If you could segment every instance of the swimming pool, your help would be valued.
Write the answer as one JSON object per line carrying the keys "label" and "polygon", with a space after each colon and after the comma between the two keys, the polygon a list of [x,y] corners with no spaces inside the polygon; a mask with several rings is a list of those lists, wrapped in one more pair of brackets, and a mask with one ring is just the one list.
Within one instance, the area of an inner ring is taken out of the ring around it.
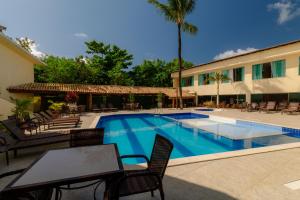
{"label": "swimming pool", "polygon": [[[142,154],[150,156],[152,149],[156,132],[157,133],[163,135],[172,141],[174,145],[174,149],[171,155],[171,158],[179,158],[200,155],[210,154],[252,148],[267,146],[278,144],[297,142],[300,142],[300,131],[296,129],[291,129],[284,127],[274,127],[278,131],[282,131],[282,133],[276,135],[243,139],[233,139],[214,133],[214,132],[191,126],[178,120],[189,119],[193,119],[208,120],[208,116],[199,114],[189,113],[184,113],[180,114],[159,115],[147,114],[110,115],[101,117],[96,127],[101,127],[105,129],[104,143],[117,143],[121,155],[130,154]],[[145,160],[135,159],[131,159],[124,162],[132,164],[143,162]],[[251,126],[255,128],[261,124],[250,122],[245,122],[249,128]],[[263,128],[266,130],[273,128],[267,125]]]}

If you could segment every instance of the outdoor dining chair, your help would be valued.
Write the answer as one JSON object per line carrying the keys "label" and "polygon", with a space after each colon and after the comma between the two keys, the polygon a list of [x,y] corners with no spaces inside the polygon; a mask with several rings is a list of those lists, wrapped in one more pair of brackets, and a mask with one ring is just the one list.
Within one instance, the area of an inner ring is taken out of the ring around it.
{"label": "outdoor dining chair", "polygon": [[102,128],[95,128],[91,129],[76,129],[70,130],[70,137],[71,135],[70,143],[70,147],[88,146],[91,145],[99,145],[103,144],[104,133],[104,129]]}
{"label": "outdoor dining chair", "polygon": [[122,159],[135,158],[144,158],[147,163],[148,167],[146,169],[138,170],[131,170],[125,171],[123,176],[114,179],[106,182],[107,186],[106,185],[107,190],[106,190],[104,195],[104,199],[108,199],[112,200],[119,199],[119,197],[127,196],[140,193],[151,192],[152,197],[155,190],[159,190],[161,199],[164,200],[164,194],[162,182],[169,159],[173,148],[173,144],[169,140],[162,136],[157,134],[155,140],[150,160],[144,155],[127,155],[121,156]]}

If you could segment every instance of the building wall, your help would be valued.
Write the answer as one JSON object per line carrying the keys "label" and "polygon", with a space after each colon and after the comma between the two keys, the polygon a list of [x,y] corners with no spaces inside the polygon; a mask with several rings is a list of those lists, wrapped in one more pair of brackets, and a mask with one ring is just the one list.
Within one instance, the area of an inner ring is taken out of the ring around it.
{"label": "building wall", "polygon": [[[188,87],[184,87],[183,89],[196,92],[199,96],[204,95],[216,95],[216,84],[206,85],[198,85],[198,75],[202,73],[217,72],[227,69],[231,69],[239,67],[245,67],[245,72],[244,81],[238,82],[224,83],[220,84],[220,95],[241,94],[246,94],[246,101],[251,102],[251,94],[262,94],[283,93],[300,92],[299,60],[300,54],[300,42],[290,45],[251,54],[230,59],[197,67],[182,72],[183,77],[194,76],[194,86]],[[252,80],[252,65],[275,61],[278,60],[286,60],[286,73],[285,77],[272,78],[257,80]],[[178,83],[178,73],[172,73],[174,88]]]}
{"label": "building wall", "polygon": [[34,64],[29,60],[25,58],[12,49],[10,46],[0,42],[0,117],[5,118],[6,116],[11,114],[11,111],[14,106],[9,97],[18,98],[29,98],[33,95],[23,94],[17,94],[9,93],[6,89],[10,86],[21,84],[34,82]]}

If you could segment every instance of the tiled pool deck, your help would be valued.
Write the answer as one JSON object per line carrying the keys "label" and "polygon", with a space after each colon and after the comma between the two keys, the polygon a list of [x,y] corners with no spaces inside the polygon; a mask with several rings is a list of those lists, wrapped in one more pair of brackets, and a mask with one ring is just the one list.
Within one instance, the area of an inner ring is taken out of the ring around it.
{"label": "tiled pool deck", "polygon": [[[229,199],[272,199],[276,200],[287,199],[291,200],[300,198],[300,190],[292,190],[283,185],[300,179],[300,149],[295,146],[290,149],[282,150],[278,144],[276,151],[260,153],[256,152],[250,155],[243,153],[237,157],[235,156],[220,157],[212,159],[194,160],[196,162],[191,164],[177,165],[183,163],[171,161],[172,166],[168,167],[164,181],[164,186],[166,195],[166,199],[190,199],[210,199],[218,200]],[[297,128],[300,128],[300,115],[291,116],[283,115],[279,113],[270,114],[260,113],[245,113],[238,110],[226,110],[219,112],[210,112],[214,115],[226,117],[231,117],[253,121],[262,122]],[[1,153],[0,173],[10,170],[26,167],[48,147],[20,151],[20,156],[16,159],[12,159],[11,165],[7,168]],[[64,193],[63,199],[82,200],[92,199],[92,187],[89,191],[81,190]],[[93,127],[100,115],[92,113],[83,118],[82,128]],[[124,199],[159,199],[158,195],[152,198],[149,193],[144,195],[138,195]],[[13,177],[7,179],[3,179],[0,183],[0,188],[4,187]],[[166,113],[181,112],[181,111],[168,109],[160,112]],[[154,110],[149,110],[145,112],[158,112]],[[52,146],[51,148],[64,146],[62,145]],[[101,188],[98,195],[101,200]],[[182,112],[190,111],[190,109],[182,111]],[[123,114],[129,112],[119,112]]]}

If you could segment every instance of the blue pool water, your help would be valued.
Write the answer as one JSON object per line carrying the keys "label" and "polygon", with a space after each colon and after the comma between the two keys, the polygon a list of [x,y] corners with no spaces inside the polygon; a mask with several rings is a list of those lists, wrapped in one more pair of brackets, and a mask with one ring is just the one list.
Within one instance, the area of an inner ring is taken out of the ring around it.
{"label": "blue pool water", "polygon": [[[190,127],[173,119],[183,119],[208,118],[208,116],[204,115],[189,113],[185,113],[181,114],[162,115],[142,114],[118,115],[102,116],[97,126],[105,129],[104,143],[117,143],[121,155],[132,154],[143,154],[150,157],[154,142],[155,134],[160,134],[171,140],[174,145],[174,149],[171,155],[171,158],[177,158],[216,153],[239,150],[243,149],[260,147],[278,144],[294,142],[300,142],[300,131],[283,127],[286,134],[280,135],[238,140],[234,140],[197,128]],[[125,160],[126,163],[137,163],[144,162],[144,160],[136,159]]]}

